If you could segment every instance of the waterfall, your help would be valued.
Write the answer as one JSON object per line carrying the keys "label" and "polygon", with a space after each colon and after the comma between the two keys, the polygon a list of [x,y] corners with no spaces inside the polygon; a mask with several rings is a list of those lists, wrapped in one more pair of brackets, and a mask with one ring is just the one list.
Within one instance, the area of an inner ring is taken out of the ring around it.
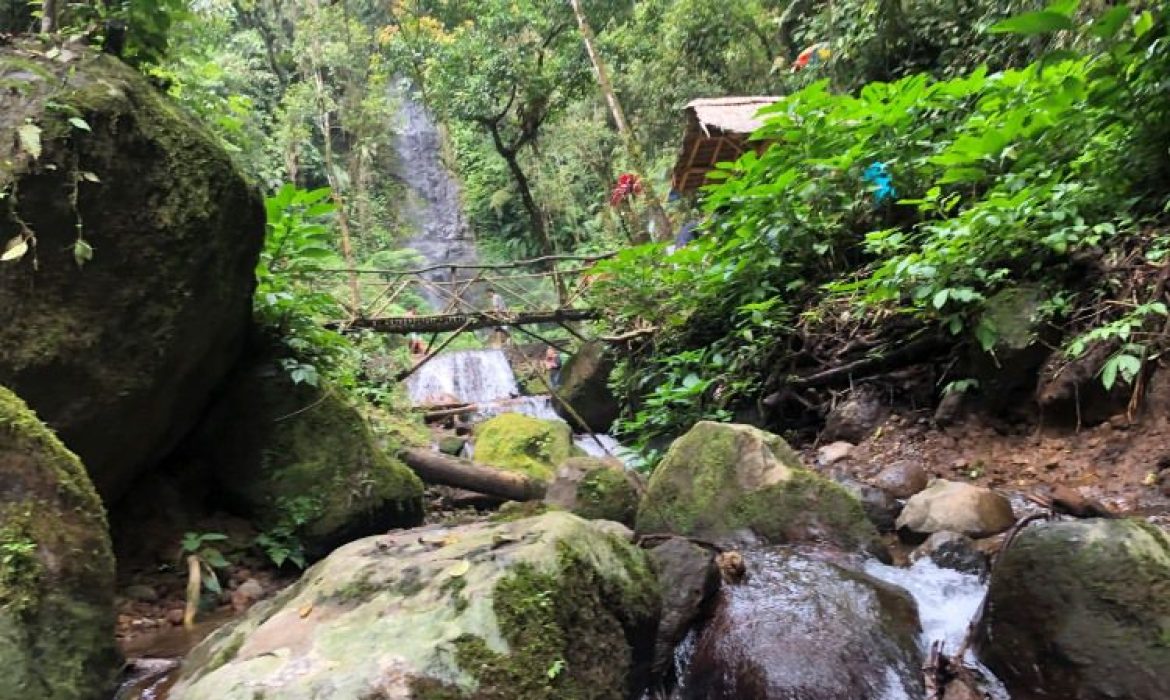
{"label": "waterfall", "polygon": [[483,404],[518,397],[519,388],[510,365],[504,353],[499,349],[442,352],[419,369],[407,381],[409,396],[414,404],[467,403]]}
{"label": "waterfall", "polygon": [[[394,142],[397,159],[394,175],[406,186],[406,196],[398,209],[415,233],[404,245],[418,252],[426,261],[427,266],[446,264],[475,264],[477,260],[474,239],[463,211],[460,185],[442,160],[443,138],[434,118],[415,96],[408,80],[399,78],[391,89],[399,103],[399,121]],[[424,276],[433,281],[451,281],[450,270],[436,270]],[[429,291],[428,300],[433,307],[444,307],[449,300]]]}

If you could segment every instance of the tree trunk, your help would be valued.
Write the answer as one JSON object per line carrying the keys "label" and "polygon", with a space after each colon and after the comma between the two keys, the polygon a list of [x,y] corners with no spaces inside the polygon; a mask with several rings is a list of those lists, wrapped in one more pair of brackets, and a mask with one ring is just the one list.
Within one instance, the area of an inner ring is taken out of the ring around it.
{"label": "tree trunk", "polygon": [[58,0],[43,0],[42,5],[41,30],[41,34],[50,34],[55,32],[57,28]]}
{"label": "tree trunk", "polygon": [[[646,198],[650,218],[655,222],[657,240],[669,240],[672,236],[670,222],[650,180],[646,175],[647,170],[640,149],[627,121],[622,107],[610,82],[605,64],[595,47],[594,34],[581,7],[580,0],[570,0],[589,57],[592,63],[599,86],[609,107],[620,135],[624,142],[631,162],[639,175]],[[639,230],[634,233],[636,242],[646,242],[646,236]]]}
{"label": "tree trunk", "polygon": [[491,125],[489,129],[498,152],[504,159],[519,191],[523,205],[529,217],[531,226],[534,236],[541,247],[541,254],[545,256],[556,255],[556,250],[548,233],[543,214],[532,192],[529,179],[519,163],[516,151],[508,148],[504,145],[497,126]]}
{"label": "tree trunk", "polygon": [[485,465],[478,465],[466,460],[450,456],[423,448],[406,448],[397,455],[425,482],[456,487],[509,500],[522,501],[538,500],[544,497],[546,487],[543,483],[530,479],[524,475]]}

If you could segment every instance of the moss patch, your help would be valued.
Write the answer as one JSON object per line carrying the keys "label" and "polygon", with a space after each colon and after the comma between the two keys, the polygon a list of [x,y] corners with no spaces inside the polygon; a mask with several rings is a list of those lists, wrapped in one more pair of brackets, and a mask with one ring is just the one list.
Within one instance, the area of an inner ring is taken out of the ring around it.
{"label": "moss patch", "polygon": [[605,578],[586,557],[562,542],[560,563],[556,571],[547,571],[522,563],[495,587],[493,608],[510,651],[506,655],[493,651],[480,637],[465,635],[454,641],[457,664],[475,678],[478,687],[471,692],[427,679],[418,679],[413,687],[419,700],[555,700],[605,700],[629,696],[643,679],[637,665],[645,661],[648,640],[652,641],[659,603],[654,578],[643,558],[628,551],[628,545],[613,539],[614,552],[626,565],[627,579]]}
{"label": "moss patch", "polygon": [[744,426],[701,423],[673,444],[651,479],[647,493],[638,510],[637,529],[641,532],[671,532],[684,535],[719,537],[748,529],[774,543],[825,541],[847,548],[872,547],[878,536],[858,501],[842,487],[803,468],[796,453],[778,436]]}
{"label": "moss patch", "polygon": [[542,420],[515,413],[497,416],[477,426],[475,433],[475,448],[476,460],[482,463],[519,472],[531,477],[545,481],[551,480],[557,466],[572,454],[572,438],[569,426],[561,421]]}
{"label": "moss patch", "polygon": [[625,474],[619,468],[601,467],[591,471],[582,478],[577,490],[577,506],[574,510],[577,514],[590,519],[606,519],[628,524],[633,524],[639,500],[637,492]]}

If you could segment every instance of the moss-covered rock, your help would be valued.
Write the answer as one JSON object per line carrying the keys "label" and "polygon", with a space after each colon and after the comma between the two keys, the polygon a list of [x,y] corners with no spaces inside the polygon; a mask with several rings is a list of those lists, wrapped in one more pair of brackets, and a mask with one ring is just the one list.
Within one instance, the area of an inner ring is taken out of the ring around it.
{"label": "moss-covered rock", "polygon": [[218,490],[237,513],[255,520],[260,527],[294,526],[310,557],[317,558],[345,542],[394,527],[418,525],[423,515],[421,482],[410,469],[378,447],[365,420],[336,390],[293,384],[286,373],[274,364],[261,362],[234,375],[230,389],[213,407],[190,447],[211,465]]}
{"label": "moss-covered rock", "polygon": [[619,464],[591,457],[574,457],[567,460],[559,467],[546,495],[546,502],[573,512],[585,518],[611,520],[633,527],[639,500],[639,485],[636,476],[626,470]]}
{"label": "moss-covered rock", "polygon": [[[583,345],[565,364],[561,371],[560,382],[557,392],[564,403],[569,405],[594,433],[607,433],[618,416],[620,407],[617,400],[607,384],[614,365],[613,358],[607,354],[605,345],[597,340]],[[561,401],[556,401],[553,408],[571,425],[576,425],[577,420]]]}
{"label": "moss-covered rock", "polygon": [[268,700],[366,700],[373,698],[532,700],[617,700],[639,696],[651,656],[659,603],[657,585],[644,552],[585,520],[561,511],[507,523],[481,523],[451,528],[431,527],[352,542],[309,570],[300,583],[210,637],[191,654],[172,697],[188,700],[252,700],[260,687]]}
{"label": "moss-covered rock", "polygon": [[992,570],[986,615],[979,628],[979,654],[1018,700],[1065,698],[1079,700],[1159,700],[1170,697],[1170,536],[1146,523],[1129,520],[1082,520],[1033,526],[1023,531]]}
{"label": "moss-covered rock", "polygon": [[0,47],[0,84],[20,87],[0,90],[0,248],[19,235],[36,244],[21,259],[0,263],[0,382],[20,395],[82,460],[100,494],[108,500],[121,495],[135,475],[167,451],[192,428],[216,386],[238,357],[249,319],[256,261],[264,232],[264,212],[258,192],[246,184],[214,137],[136,72],[114,58],[74,46],[50,60],[35,43]]}
{"label": "moss-covered rock", "polygon": [[571,456],[573,449],[571,430],[567,424],[560,421],[539,419],[516,413],[508,413],[491,418],[475,428],[475,458],[477,462],[515,471],[546,482],[551,480],[558,465]]}
{"label": "moss-covered rock", "polygon": [[114,562],[103,507],[82,465],[14,394],[0,386],[0,669],[0,698],[51,700],[106,700],[118,669],[113,635]]}
{"label": "moss-covered rock", "polygon": [[652,476],[638,511],[635,529],[641,533],[669,533],[718,539],[746,530],[772,543],[821,541],[848,548],[876,548],[877,534],[858,501],[840,486],[804,468],[794,450],[779,436],[745,425],[723,424],[703,421],[673,443]]}

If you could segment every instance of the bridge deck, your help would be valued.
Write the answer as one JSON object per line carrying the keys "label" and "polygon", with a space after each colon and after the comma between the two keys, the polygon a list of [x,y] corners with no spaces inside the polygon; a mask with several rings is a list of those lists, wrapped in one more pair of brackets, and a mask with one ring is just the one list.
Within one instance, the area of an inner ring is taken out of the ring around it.
{"label": "bridge deck", "polygon": [[343,324],[339,323],[330,325],[347,329],[366,329],[384,333],[401,334],[414,332],[425,333],[474,330],[483,328],[550,323],[563,323],[596,319],[601,315],[594,309],[565,308],[561,309],[513,312],[503,311],[388,317],[359,319]]}

